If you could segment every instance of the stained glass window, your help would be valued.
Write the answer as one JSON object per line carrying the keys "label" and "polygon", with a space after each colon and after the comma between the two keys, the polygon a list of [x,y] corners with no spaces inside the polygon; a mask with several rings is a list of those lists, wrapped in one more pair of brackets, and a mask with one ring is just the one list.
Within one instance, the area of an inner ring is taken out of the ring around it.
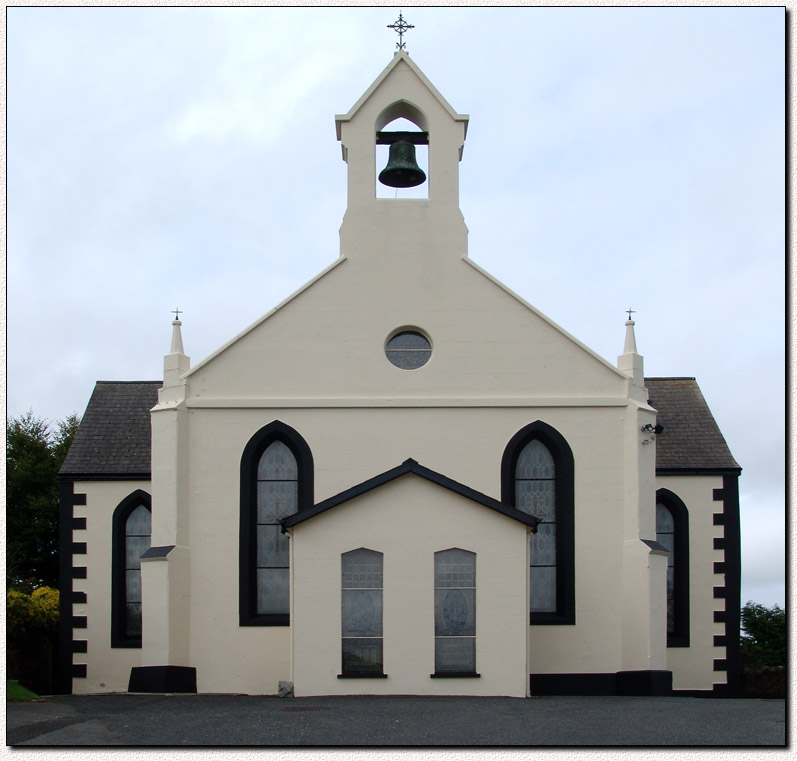
{"label": "stained glass window", "polygon": [[150,495],[141,490],[134,490],[115,508],[112,519],[111,608],[111,648],[140,648],[142,637],[142,599],[141,556],[151,547],[151,528]]}
{"label": "stained glass window", "polygon": [[555,612],[557,608],[556,590],[557,586],[556,511],[555,489],[556,481],[555,464],[550,451],[540,440],[534,439],[524,446],[517,460],[515,475],[515,505],[519,510],[542,519],[536,534],[530,534],[530,612]]}
{"label": "stained glass window", "polygon": [[150,547],[151,527],[151,513],[144,505],[138,505],[129,515],[125,524],[125,634],[130,637],[141,637],[142,628],[141,607],[141,582],[140,557]]}
{"label": "stained glass window", "polygon": [[435,588],[435,674],[458,673],[474,673],[476,669],[475,652],[475,608],[476,596],[475,553],[455,548],[438,552],[434,554]]}
{"label": "stained glass window", "polygon": [[281,530],[280,521],[296,512],[298,504],[298,467],[296,459],[288,446],[280,440],[274,440],[264,451],[259,461],[257,471],[256,606],[256,614],[289,614],[289,539]]}
{"label": "stained glass window", "polygon": [[656,529],[657,541],[669,550],[666,587],[667,601],[667,633],[672,634],[675,630],[675,567],[676,563],[675,550],[675,530],[673,517],[667,506],[661,503],[656,503]]}
{"label": "stained glass window", "polygon": [[383,553],[361,548],[341,555],[341,589],[342,609],[341,613],[342,635],[342,674],[347,675],[383,675],[383,641],[382,618],[383,590]]}
{"label": "stained glass window", "polygon": [[142,633],[142,618],[141,611],[142,607],[141,584],[140,557],[150,547],[151,539],[151,514],[149,509],[143,505],[138,505],[130,513],[125,523],[125,635],[132,638],[140,638]]}
{"label": "stained glass window", "polygon": [[388,342],[385,350],[388,360],[394,365],[402,369],[415,369],[427,364],[431,355],[431,345],[428,339],[417,331],[403,331],[392,337]]}

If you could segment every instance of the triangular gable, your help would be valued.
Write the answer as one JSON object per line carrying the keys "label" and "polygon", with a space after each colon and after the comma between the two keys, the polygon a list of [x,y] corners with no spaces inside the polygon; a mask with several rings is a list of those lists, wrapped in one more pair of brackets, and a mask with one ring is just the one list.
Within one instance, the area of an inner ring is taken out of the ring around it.
{"label": "triangular gable", "polygon": [[481,267],[468,257],[464,256],[463,261],[470,265],[483,276],[521,304],[572,343],[597,360],[616,375],[626,380],[628,376],[611,363],[560,326],[493,275]]}
{"label": "triangular gable", "polygon": [[407,474],[414,474],[528,526],[535,532],[541,519],[518,510],[430,469],[426,468],[410,458],[397,467],[378,475],[325,500],[308,509],[299,512],[282,521],[283,528],[289,528],[384,485]]}
{"label": "triangular gable", "polygon": [[336,115],[335,119],[336,123],[337,139],[341,139],[341,123],[351,121],[380,85],[400,63],[404,62],[436,99],[454,121],[464,122],[463,138],[466,134],[469,120],[469,115],[458,114],[411,59],[406,51],[397,51],[392,60],[347,113]]}
{"label": "triangular gable", "polygon": [[336,267],[345,261],[347,257],[341,256],[283,300],[236,335],[195,365],[186,373],[186,377],[193,375],[201,368],[208,364],[217,357],[263,323],[274,314],[290,303]]}

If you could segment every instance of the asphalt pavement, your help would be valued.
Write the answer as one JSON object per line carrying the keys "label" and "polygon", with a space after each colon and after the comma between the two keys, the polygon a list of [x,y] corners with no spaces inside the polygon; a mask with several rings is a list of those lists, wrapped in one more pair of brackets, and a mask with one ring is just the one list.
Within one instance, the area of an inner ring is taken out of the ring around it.
{"label": "asphalt pavement", "polygon": [[57,696],[30,703],[7,703],[7,746],[279,746],[283,747],[484,746],[784,746],[787,740],[785,700],[743,700],[672,697],[538,697],[526,698],[379,696],[292,698],[237,695],[113,695]]}

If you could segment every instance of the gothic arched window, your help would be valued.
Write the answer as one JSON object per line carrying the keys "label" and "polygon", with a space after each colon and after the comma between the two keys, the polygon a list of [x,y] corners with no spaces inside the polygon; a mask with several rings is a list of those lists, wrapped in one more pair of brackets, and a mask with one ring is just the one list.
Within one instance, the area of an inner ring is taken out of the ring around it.
{"label": "gothic arched window", "polygon": [[690,638],[689,629],[689,534],[688,511],[684,503],[672,492],[666,489],[659,489],[656,494],[656,529],[657,541],[669,550],[667,574],[667,647],[688,647]]}
{"label": "gothic arched window", "polygon": [[502,461],[502,501],[522,511],[542,519],[536,534],[530,535],[530,624],[575,624],[574,539],[574,471],[572,451],[563,437],[549,425],[538,421],[525,427],[514,436],[505,449]]}
{"label": "gothic arched window", "polygon": [[151,506],[150,495],[138,489],[122,501],[114,511],[112,522],[112,591],[111,626],[111,647],[140,648],[142,639],[142,594],[140,556],[151,547]]}
{"label": "gothic arched window", "polygon": [[241,462],[241,488],[239,578],[239,625],[288,625],[290,620],[289,581],[289,538],[282,532],[281,521],[298,511],[312,505],[313,466],[311,453],[303,438],[291,427],[276,421],[259,430],[250,440],[244,450]]}

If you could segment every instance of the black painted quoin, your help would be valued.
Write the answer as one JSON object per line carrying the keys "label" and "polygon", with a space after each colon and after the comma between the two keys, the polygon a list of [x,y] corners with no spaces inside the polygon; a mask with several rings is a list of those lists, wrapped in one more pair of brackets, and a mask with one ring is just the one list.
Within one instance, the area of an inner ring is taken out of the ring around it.
{"label": "black painted quoin", "polygon": [[72,679],[86,677],[86,664],[73,664],[73,653],[87,653],[87,641],[75,633],[75,630],[85,629],[87,625],[86,617],[81,617],[78,621],[73,615],[73,603],[86,603],[87,599],[85,592],[74,592],[73,587],[73,578],[86,578],[87,569],[83,567],[75,567],[73,555],[78,548],[85,554],[85,545],[77,548],[73,542],[73,530],[86,529],[86,518],[74,518],[74,505],[86,505],[86,494],[74,493],[74,480],[59,480],[59,624],[57,677],[56,690],[57,694],[70,694],[72,690]]}

